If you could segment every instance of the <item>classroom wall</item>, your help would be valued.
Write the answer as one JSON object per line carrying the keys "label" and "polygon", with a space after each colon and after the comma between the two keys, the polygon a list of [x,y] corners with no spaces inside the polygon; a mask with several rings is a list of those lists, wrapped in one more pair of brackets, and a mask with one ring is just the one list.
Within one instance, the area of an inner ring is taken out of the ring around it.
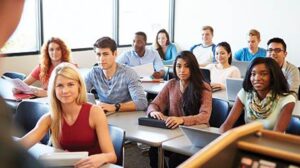
{"label": "classroom wall", "polygon": [[214,29],[214,43],[225,41],[230,42],[233,52],[243,47],[247,47],[247,34],[250,29],[254,28],[260,31],[262,40],[259,46],[266,48],[268,40],[273,37],[280,37],[284,39],[287,45],[287,60],[300,67],[299,51],[300,41],[300,1],[298,0],[208,0],[176,0],[175,41],[182,49],[189,49],[193,44],[201,42],[201,27],[204,25],[211,25]]}
{"label": "classroom wall", "polygon": [[[1,58],[1,61],[0,74],[2,74],[7,71],[12,71],[21,72],[26,74],[30,74],[30,73],[35,66],[38,65],[39,61],[39,55],[29,55],[25,56],[7,57]],[[72,52],[72,59],[74,63],[78,64],[80,68],[91,68],[96,62],[96,55],[93,50],[89,50],[87,51],[82,51]],[[130,48],[131,47],[127,47],[125,48],[118,48],[118,55],[125,51],[129,50]]]}

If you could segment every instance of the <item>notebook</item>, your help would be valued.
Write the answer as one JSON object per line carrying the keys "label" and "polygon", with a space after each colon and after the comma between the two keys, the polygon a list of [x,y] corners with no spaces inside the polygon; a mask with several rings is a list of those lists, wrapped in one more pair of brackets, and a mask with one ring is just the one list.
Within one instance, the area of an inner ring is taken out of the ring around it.
{"label": "notebook", "polygon": [[147,126],[156,127],[160,128],[169,129],[166,125],[165,121],[164,120],[160,120],[155,118],[149,117],[139,117],[138,120],[138,124],[140,125]]}
{"label": "notebook", "polygon": [[247,61],[233,61],[231,65],[236,66],[240,71],[242,79],[243,78],[244,78],[249,64],[251,63]]}
{"label": "notebook", "polygon": [[199,147],[204,147],[215,139],[220,136],[219,130],[217,128],[211,127],[210,127],[206,129],[195,128],[186,126],[180,126],[180,128],[181,130],[188,139],[194,146]]}
{"label": "notebook", "polygon": [[235,101],[236,97],[238,93],[242,87],[243,79],[237,78],[227,78],[226,81],[226,88],[227,100],[230,101]]}
{"label": "notebook", "polygon": [[68,166],[72,166],[78,161],[84,158],[88,157],[88,152],[55,152],[53,153],[47,153],[40,156],[38,160],[46,166],[49,167],[57,167]]}

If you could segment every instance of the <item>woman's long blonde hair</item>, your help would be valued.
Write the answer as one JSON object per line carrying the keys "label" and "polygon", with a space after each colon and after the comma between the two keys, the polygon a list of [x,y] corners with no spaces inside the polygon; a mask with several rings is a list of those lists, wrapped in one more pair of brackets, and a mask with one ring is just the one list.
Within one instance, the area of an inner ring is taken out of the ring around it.
{"label": "woman's long blonde hair", "polygon": [[51,59],[48,51],[50,42],[51,43],[55,43],[59,45],[61,49],[62,55],[61,61],[64,62],[70,62],[71,60],[71,51],[67,46],[64,41],[59,38],[55,37],[51,37],[47,42],[45,42],[43,46],[42,46],[40,62],[41,70],[39,76],[42,83],[47,83],[47,81],[49,78],[50,74],[48,74],[48,70],[49,70],[52,64],[51,63]]}
{"label": "woman's long blonde hair", "polygon": [[76,100],[76,103],[80,105],[87,102],[87,98],[86,89],[85,83],[80,73],[76,67],[73,64],[69,63],[61,63],[54,69],[49,80],[49,85],[48,93],[50,100],[50,104],[51,126],[51,141],[54,146],[59,148],[60,147],[59,143],[59,139],[61,135],[62,115],[63,112],[62,109],[61,103],[56,96],[55,88],[56,86],[56,80],[58,76],[60,76],[73,80],[77,81],[79,85],[79,94]]}

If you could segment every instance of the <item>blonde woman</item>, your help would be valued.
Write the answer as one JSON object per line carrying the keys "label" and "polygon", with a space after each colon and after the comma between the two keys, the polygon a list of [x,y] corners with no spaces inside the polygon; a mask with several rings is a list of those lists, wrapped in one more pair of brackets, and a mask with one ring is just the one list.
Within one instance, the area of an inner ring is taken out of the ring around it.
{"label": "blonde woman", "polygon": [[[38,97],[46,97],[47,95],[48,82],[52,71],[57,65],[63,62],[70,62],[71,58],[71,52],[69,48],[67,46],[64,41],[59,38],[55,37],[53,37],[44,43],[44,44],[41,51],[40,63],[33,69],[31,73],[24,81],[26,84],[31,85],[37,81],[41,81],[41,88],[33,87],[32,88],[33,93]],[[16,93],[20,92],[17,90],[12,91]]]}
{"label": "blonde woman", "polygon": [[52,73],[49,82],[48,94],[50,99],[50,113],[44,115],[38,122],[34,129],[19,140],[24,147],[29,148],[40,141],[49,130],[51,131],[51,141],[54,147],[69,151],[89,151],[89,157],[79,161],[73,166],[78,167],[98,167],[106,163],[116,163],[116,157],[109,133],[107,121],[104,113],[101,107],[87,103],[87,100],[85,84],[80,74],[74,65],[69,63],[62,63],[55,68]]}

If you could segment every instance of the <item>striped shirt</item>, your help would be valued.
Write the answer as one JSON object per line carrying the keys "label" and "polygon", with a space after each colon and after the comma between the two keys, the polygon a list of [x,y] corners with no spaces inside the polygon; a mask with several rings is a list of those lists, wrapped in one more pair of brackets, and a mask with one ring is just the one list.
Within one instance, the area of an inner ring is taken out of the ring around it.
{"label": "striped shirt", "polygon": [[147,107],[147,100],[144,93],[143,89],[138,76],[135,71],[130,68],[125,66],[126,65],[117,64],[117,68],[116,72],[111,79],[107,79],[104,74],[103,70],[98,66],[93,67],[87,75],[85,79],[87,90],[88,92],[93,86],[96,90],[98,95],[101,102],[111,104],[128,102],[129,101],[133,101],[136,107],[137,111],[141,110],[145,110]]}

